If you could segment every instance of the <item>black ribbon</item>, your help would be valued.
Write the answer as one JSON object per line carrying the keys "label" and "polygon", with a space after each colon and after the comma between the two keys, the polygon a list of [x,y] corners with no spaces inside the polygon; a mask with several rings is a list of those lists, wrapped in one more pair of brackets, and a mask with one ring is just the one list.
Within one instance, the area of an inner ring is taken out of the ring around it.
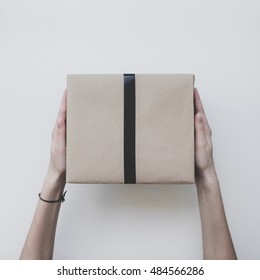
{"label": "black ribbon", "polygon": [[136,175],[135,152],[135,74],[124,74],[124,179],[126,184],[132,183],[135,184],[136,182]]}

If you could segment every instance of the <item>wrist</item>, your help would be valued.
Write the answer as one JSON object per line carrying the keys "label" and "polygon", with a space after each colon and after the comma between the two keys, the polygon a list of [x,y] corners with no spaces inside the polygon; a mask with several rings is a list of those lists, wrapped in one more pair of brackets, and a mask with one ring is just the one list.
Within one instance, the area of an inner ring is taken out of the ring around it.
{"label": "wrist", "polygon": [[64,171],[60,171],[53,167],[51,163],[50,162],[48,169],[46,178],[47,176],[50,180],[50,181],[54,182],[63,181],[65,182],[66,178],[66,172]]}
{"label": "wrist", "polygon": [[204,190],[217,190],[219,187],[219,183],[216,171],[213,163],[212,165],[207,168],[204,169],[204,170],[197,172],[196,173],[196,184],[198,191],[199,189]]}
{"label": "wrist", "polygon": [[63,173],[58,172],[50,166],[49,166],[47,174],[45,178],[45,179],[41,193],[41,196],[48,200],[54,200],[60,198],[64,190],[64,188],[66,183],[65,172]]}

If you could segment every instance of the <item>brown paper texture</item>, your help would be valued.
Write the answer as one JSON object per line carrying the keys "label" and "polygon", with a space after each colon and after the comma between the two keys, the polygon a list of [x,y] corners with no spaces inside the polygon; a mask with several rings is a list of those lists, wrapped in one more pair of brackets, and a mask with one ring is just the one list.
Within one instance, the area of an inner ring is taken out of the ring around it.
{"label": "brown paper texture", "polygon": [[[194,119],[193,98],[194,74],[135,74],[136,98],[136,133],[135,137],[136,147],[136,183],[155,183],[159,184],[194,183]],[[70,183],[111,184],[124,183],[124,74],[87,74],[83,75],[67,75],[67,162],[66,181]]]}

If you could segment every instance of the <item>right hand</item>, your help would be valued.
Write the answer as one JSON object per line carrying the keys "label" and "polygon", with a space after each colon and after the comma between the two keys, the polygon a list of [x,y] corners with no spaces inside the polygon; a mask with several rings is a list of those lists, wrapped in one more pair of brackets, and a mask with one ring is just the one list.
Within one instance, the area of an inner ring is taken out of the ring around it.
{"label": "right hand", "polygon": [[207,120],[203,106],[197,89],[195,87],[194,92],[195,116],[195,171],[196,181],[207,176],[215,175],[215,171],[213,157],[213,150],[211,138],[212,132]]}

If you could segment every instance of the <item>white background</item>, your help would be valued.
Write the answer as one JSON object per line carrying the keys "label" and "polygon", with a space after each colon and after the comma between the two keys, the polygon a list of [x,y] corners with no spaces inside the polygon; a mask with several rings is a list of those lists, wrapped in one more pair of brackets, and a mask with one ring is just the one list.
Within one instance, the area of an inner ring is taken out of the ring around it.
{"label": "white background", "polygon": [[[199,89],[213,133],[214,155],[221,186],[227,217],[237,254],[239,259],[260,259],[260,225],[259,221],[260,205],[259,201],[260,193],[259,175],[260,169],[260,131],[259,127],[260,89],[260,0],[221,0],[217,1],[195,0],[133,0],[129,1],[105,0],[82,1],[76,0],[44,1],[26,0],[22,1],[0,0],[0,144],[1,191],[0,196],[0,259],[18,259],[29,228],[48,165],[52,131],[63,91],[66,87],[66,74],[71,73],[192,73],[196,75],[195,85]],[[57,231],[54,258],[59,259],[202,259],[202,249],[200,223],[195,186],[131,185],[67,185],[67,201],[62,205]]]}

